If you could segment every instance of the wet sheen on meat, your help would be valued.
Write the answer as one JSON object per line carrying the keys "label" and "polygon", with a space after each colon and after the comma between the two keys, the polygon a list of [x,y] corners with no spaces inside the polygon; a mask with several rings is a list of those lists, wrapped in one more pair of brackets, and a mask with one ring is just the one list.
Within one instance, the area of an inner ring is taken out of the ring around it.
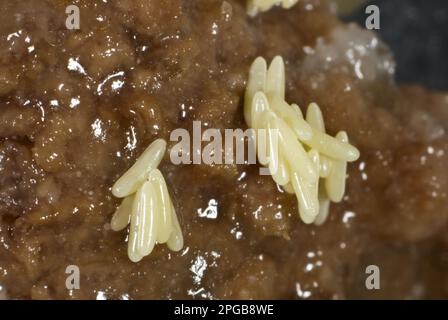
{"label": "wet sheen on meat", "polygon": [[[448,235],[448,169],[448,94],[428,92],[416,86],[397,86],[393,80],[395,63],[391,53],[376,35],[357,26],[342,24],[321,0],[300,1],[291,11],[278,8],[251,18],[246,15],[244,1],[228,0],[124,0],[118,1],[0,0],[0,255],[0,296],[41,299],[52,298],[118,299],[213,298],[448,298]],[[341,204],[332,205],[329,220],[321,227],[305,225],[298,218],[295,196],[280,192],[269,176],[259,176],[257,165],[172,165],[167,154],[160,167],[167,181],[185,237],[185,249],[176,254],[161,246],[137,264],[127,258],[127,231],[113,232],[108,224],[119,201],[111,195],[111,185],[133,164],[137,156],[156,138],[169,139],[170,130],[181,128],[191,129],[193,119],[202,121],[204,128],[246,128],[243,118],[242,99],[250,64],[258,55],[269,59],[282,54],[287,64],[287,100],[305,107],[314,100],[321,106],[329,133],[346,130],[353,144],[361,151],[361,160],[350,165],[346,196]],[[73,3],[81,7],[81,30],[66,30],[65,6]],[[368,291],[365,287],[366,266],[377,265],[381,271],[381,290]],[[80,290],[67,290],[65,284],[69,264],[80,267]],[[216,211],[218,216],[201,214],[207,209]]]}

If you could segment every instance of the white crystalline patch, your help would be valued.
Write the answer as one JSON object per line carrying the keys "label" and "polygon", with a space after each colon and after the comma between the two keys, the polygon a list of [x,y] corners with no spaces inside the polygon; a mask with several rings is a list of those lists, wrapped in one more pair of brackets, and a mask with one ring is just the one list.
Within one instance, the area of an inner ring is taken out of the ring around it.
{"label": "white crystalline patch", "polygon": [[96,300],[107,300],[105,293],[106,292],[100,291],[98,291],[96,298]]}
{"label": "white crystalline patch", "polygon": [[69,58],[68,65],[67,63],[67,68],[68,70],[77,72],[83,75],[86,75],[86,72],[84,68],[77,60],[78,59]]}
{"label": "white crystalline patch", "polygon": [[357,215],[353,212],[351,211],[348,211],[344,212],[344,214],[342,218],[343,223],[345,224],[349,223],[351,219],[352,219]]}
{"label": "white crystalline patch", "polygon": [[318,70],[324,71],[335,68],[341,72],[346,73],[350,73],[361,80],[374,81],[378,76],[385,75],[393,76],[395,69],[395,62],[391,53],[387,46],[377,38],[376,34],[370,31],[361,28],[351,23],[350,25],[336,28],[328,39],[319,38],[315,47],[311,50],[306,50],[307,55],[304,61],[304,71],[314,73]]}
{"label": "white crystalline patch", "polygon": [[305,299],[310,298],[312,294],[311,291],[303,290],[300,284],[301,283],[296,282],[296,293],[298,297]]}
{"label": "white crystalline patch", "polygon": [[197,256],[196,259],[192,265],[190,269],[190,270],[193,274],[194,283],[196,284],[200,284],[207,268],[207,263],[206,259],[202,256]]}
{"label": "white crystalline patch", "polygon": [[123,87],[124,83],[124,81],[119,80],[115,80],[114,82],[113,80],[111,87],[113,91],[117,91]]}
{"label": "white crystalline patch", "polygon": [[111,88],[113,91],[117,91],[122,88],[123,84],[124,86],[124,81],[115,78],[124,76],[124,72],[123,71],[119,71],[119,72],[114,73],[107,76],[97,87],[97,94],[102,96],[104,87],[111,79],[112,81],[111,85],[110,83]]}
{"label": "white crystalline patch", "polygon": [[103,129],[103,123],[100,119],[96,119],[91,125],[92,132],[95,138],[105,141],[106,137],[105,132]]}
{"label": "white crystalline patch", "polygon": [[6,288],[0,285],[0,300],[8,300],[7,291],[6,293]]}
{"label": "white crystalline patch", "polygon": [[78,98],[73,97],[75,98],[71,98],[70,103],[70,108],[74,108],[80,104],[80,99]]}
{"label": "white crystalline patch", "polygon": [[208,203],[208,207],[204,210],[200,209],[197,210],[198,214],[199,217],[204,218],[212,219],[216,219],[218,215],[218,203],[215,199],[211,199]]}

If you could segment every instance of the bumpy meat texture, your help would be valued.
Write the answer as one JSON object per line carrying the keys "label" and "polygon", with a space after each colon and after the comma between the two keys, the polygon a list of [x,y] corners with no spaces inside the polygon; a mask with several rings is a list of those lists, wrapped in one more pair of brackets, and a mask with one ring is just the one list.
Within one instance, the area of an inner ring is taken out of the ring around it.
{"label": "bumpy meat texture", "polygon": [[[398,87],[393,83],[394,61],[389,51],[374,34],[354,26],[343,25],[321,0],[300,1],[291,11],[278,8],[249,19],[242,1],[196,0],[40,1],[1,0],[0,60],[0,296],[14,298],[96,298],[119,299],[168,298],[422,298],[448,297],[447,259],[448,175],[446,168],[448,153],[448,94],[426,92],[418,87]],[[111,232],[109,222],[118,202],[110,193],[112,183],[132,165],[138,155],[156,138],[169,139],[169,132],[177,127],[191,129],[193,119],[210,128],[244,128],[242,100],[249,65],[259,55],[269,59],[282,54],[287,64],[287,100],[305,106],[314,100],[321,106],[330,134],[345,129],[363,156],[356,164],[349,166],[348,191],[343,203],[332,206],[329,220],[321,227],[304,225],[298,218],[295,197],[281,192],[269,176],[259,176],[257,165],[173,165],[167,156],[161,166],[180,217],[185,240],[185,250],[175,254],[160,246],[139,263],[131,263],[127,257],[126,232]],[[73,2],[81,8],[81,30],[65,29],[65,7]],[[381,271],[381,290],[369,291],[365,289],[366,266],[377,265]],[[81,277],[80,290],[66,290],[67,265],[78,265]]]}

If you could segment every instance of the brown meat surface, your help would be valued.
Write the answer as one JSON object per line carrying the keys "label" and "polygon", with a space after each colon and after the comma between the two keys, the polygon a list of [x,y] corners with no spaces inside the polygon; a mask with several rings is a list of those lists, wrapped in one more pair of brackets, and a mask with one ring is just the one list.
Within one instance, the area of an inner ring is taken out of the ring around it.
{"label": "brown meat surface", "polygon": [[[243,0],[110,0],[106,1],[0,0],[0,191],[0,293],[11,298],[159,299],[172,298],[448,298],[448,236],[448,169],[448,94],[427,92],[417,86],[399,87],[393,82],[394,61],[386,46],[371,32],[342,24],[321,0],[300,1],[291,11],[277,8],[251,19],[246,15]],[[349,166],[348,190],[342,204],[332,205],[329,220],[321,227],[304,225],[298,217],[295,197],[280,192],[269,176],[259,176],[257,165],[173,165],[167,155],[161,166],[172,195],[185,238],[184,250],[176,254],[161,245],[139,263],[131,263],[127,256],[126,231],[111,232],[109,222],[119,200],[111,196],[111,186],[155,138],[169,139],[170,132],[177,128],[190,128],[194,119],[211,128],[246,128],[243,118],[242,101],[249,65],[259,55],[269,59],[282,54],[287,64],[287,100],[304,106],[314,101],[321,105],[329,133],[346,130],[353,144],[361,150],[361,160]],[[65,29],[65,7],[73,2],[81,8],[81,30]],[[381,271],[381,291],[365,290],[366,266],[377,265]],[[81,273],[80,290],[66,290],[67,265],[78,265]],[[200,217],[197,210],[205,210],[213,199],[219,211],[216,220]]]}

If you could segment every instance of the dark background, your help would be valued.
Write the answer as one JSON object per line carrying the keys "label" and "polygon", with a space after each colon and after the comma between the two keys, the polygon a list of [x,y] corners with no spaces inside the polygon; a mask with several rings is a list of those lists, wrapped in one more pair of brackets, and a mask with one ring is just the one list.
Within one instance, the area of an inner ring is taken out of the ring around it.
{"label": "dark background", "polygon": [[377,5],[380,9],[381,19],[381,29],[377,31],[381,37],[390,47],[394,53],[397,64],[396,78],[399,83],[417,83],[429,88],[439,90],[448,90],[448,0],[379,0],[375,1],[369,1],[348,17],[343,18],[347,21],[356,21],[363,27],[367,16],[364,9],[371,4]]}

